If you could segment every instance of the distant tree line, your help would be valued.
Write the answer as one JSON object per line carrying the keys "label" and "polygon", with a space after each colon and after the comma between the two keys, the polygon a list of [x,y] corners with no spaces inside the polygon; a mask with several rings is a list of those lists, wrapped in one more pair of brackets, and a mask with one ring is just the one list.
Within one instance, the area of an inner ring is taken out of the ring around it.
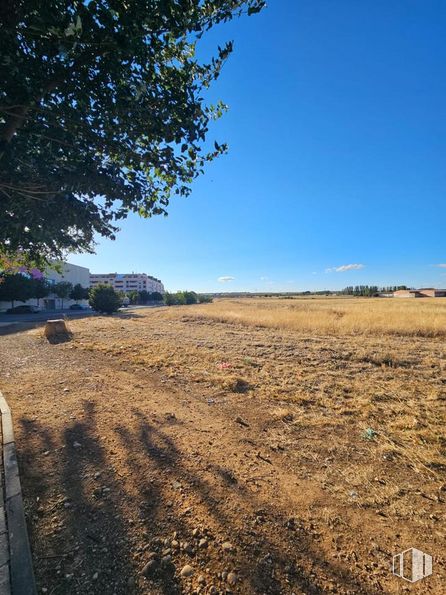
{"label": "distant tree line", "polygon": [[150,302],[163,302],[163,295],[159,292],[149,292],[146,290],[137,291],[135,290],[127,293],[122,291],[117,292],[123,300],[125,297],[129,298],[131,304],[136,305],[144,305]]}
{"label": "distant tree line", "polygon": [[376,286],[362,285],[360,286],[349,286],[341,290],[332,290],[326,289],[314,291],[307,290],[305,291],[283,292],[222,292],[207,294],[211,297],[224,297],[239,298],[262,297],[269,298],[278,297],[282,299],[291,299],[302,296],[319,296],[342,295],[352,295],[369,297],[381,293],[391,293],[397,290],[409,289],[406,285],[383,286]]}
{"label": "distant tree line", "polygon": [[185,305],[201,303],[207,303],[212,302],[212,298],[208,295],[204,294],[198,294],[193,291],[179,291],[175,293],[166,292],[164,295],[164,302],[167,306],[178,305]]}
{"label": "distant tree line", "polygon": [[[70,282],[64,281],[53,283],[43,278],[36,278],[20,273],[4,273],[0,275],[0,301],[10,301],[13,307],[15,301],[25,302],[29,299],[37,299],[38,305],[40,300],[51,295],[55,295],[61,299],[63,308],[63,300],[68,298],[77,301],[89,299],[90,288],[86,288],[79,284],[74,285]],[[117,292],[122,300],[125,296],[129,297],[131,304],[146,304],[150,302],[163,302],[163,295],[159,292],[149,292],[145,290],[130,292],[128,295],[123,292]]]}
{"label": "distant tree line", "polygon": [[380,293],[391,293],[398,290],[404,290],[408,288],[404,285],[398,286],[392,286],[382,287],[371,285],[360,285],[356,286],[348,286],[336,293],[339,293],[345,295],[364,296],[368,297],[373,296]]}
{"label": "distant tree line", "polygon": [[164,295],[158,292],[136,291],[127,293],[115,291],[111,286],[100,284],[90,289],[89,305],[98,312],[110,314],[118,310],[122,304],[125,297],[129,298],[132,304],[155,302],[164,302],[166,306],[195,304],[212,302],[212,298],[208,295],[198,294],[193,291],[179,291],[175,293],[164,292]]}
{"label": "distant tree line", "polygon": [[36,299],[38,306],[41,299],[54,295],[60,298],[62,309],[64,300],[69,298],[77,302],[88,299],[91,306],[101,312],[114,312],[123,304],[124,298],[128,298],[131,304],[163,303],[168,306],[175,305],[183,305],[212,302],[212,298],[204,294],[198,294],[193,291],[179,291],[175,293],[166,292],[163,296],[160,292],[134,291],[128,293],[115,291],[111,286],[100,285],[90,288],[86,288],[79,284],[74,285],[66,281],[52,283],[43,278],[37,278],[19,273],[1,273],[0,278],[0,301],[9,301],[14,308],[14,301],[24,302],[30,299]]}

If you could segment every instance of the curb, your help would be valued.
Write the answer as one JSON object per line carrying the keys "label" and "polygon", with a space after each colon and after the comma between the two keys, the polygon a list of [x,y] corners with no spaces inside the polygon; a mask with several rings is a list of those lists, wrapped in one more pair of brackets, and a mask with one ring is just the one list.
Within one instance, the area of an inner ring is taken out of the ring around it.
{"label": "curb", "polygon": [[4,486],[0,485],[0,592],[5,595],[36,595],[36,589],[24,510],[12,421],[11,411],[4,397],[0,391],[0,404],[2,439],[2,449],[4,480]]}

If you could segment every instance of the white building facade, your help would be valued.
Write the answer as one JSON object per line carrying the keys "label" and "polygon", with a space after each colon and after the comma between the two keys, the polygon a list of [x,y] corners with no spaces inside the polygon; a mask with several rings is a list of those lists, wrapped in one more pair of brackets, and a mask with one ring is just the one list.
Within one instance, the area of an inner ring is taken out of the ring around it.
{"label": "white building facade", "polygon": [[125,293],[129,293],[133,291],[146,291],[150,293],[155,292],[163,294],[165,290],[162,282],[158,279],[152,276],[142,273],[121,274],[115,273],[109,273],[107,274],[90,274],[90,285],[93,287],[100,284],[109,285],[113,287],[117,291],[121,291]]}
{"label": "white building facade", "polygon": [[[54,285],[60,282],[69,282],[73,287],[78,284],[85,288],[90,288],[90,269],[65,262],[62,262],[57,264],[60,271],[53,269],[48,269],[44,275],[50,285]],[[39,306],[47,310],[61,309],[62,305],[66,308],[75,303],[79,303],[83,305],[88,305],[88,300],[81,300],[77,302],[69,298],[62,299],[58,297],[52,292],[47,297],[40,301]],[[37,306],[36,299],[27,302]]]}
{"label": "white building facade", "polygon": [[59,264],[60,268],[60,272],[50,268],[46,273],[45,276],[50,283],[67,282],[71,283],[73,286],[79,284],[83,287],[87,288],[90,287],[90,271],[88,268],[64,262]]}
{"label": "white building facade", "polygon": [[[83,267],[65,262],[55,262],[54,264],[59,270],[50,268],[43,272],[36,270],[30,271],[31,276],[45,278],[50,286],[54,285],[60,282],[69,282],[73,286],[79,284],[85,288],[90,288],[90,272],[88,268]],[[88,300],[80,300],[76,301],[67,297],[62,300],[54,293],[50,291],[49,295],[38,300],[34,298],[23,301],[16,299],[14,305],[31,305],[43,310],[55,310],[63,308],[65,309],[75,303],[79,303],[83,305],[88,305]],[[0,301],[0,312],[11,308],[11,302]]]}

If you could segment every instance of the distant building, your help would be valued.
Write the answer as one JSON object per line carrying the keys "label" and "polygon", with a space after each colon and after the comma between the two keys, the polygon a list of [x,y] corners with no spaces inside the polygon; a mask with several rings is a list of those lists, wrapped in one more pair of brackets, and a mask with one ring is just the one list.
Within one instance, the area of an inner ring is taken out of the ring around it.
{"label": "distant building", "polygon": [[422,288],[418,290],[422,295],[424,297],[446,297],[446,289],[425,288]]}
{"label": "distant building", "polygon": [[117,291],[121,291],[125,293],[136,291],[158,292],[163,294],[165,290],[162,282],[158,279],[152,276],[142,273],[121,274],[115,273],[109,273],[107,274],[90,274],[90,285],[93,286],[100,284],[110,285]]}
{"label": "distant building", "polygon": [[60,264],[62,270],[58,272],[52,269],[48,270],[44,275],[50,283],[69,282],[73,285],[79,284],[83,287],[87,288],[90,287],[90,270],[87,268],[65,262]]}
{"label": "distant building", "polygon": [[411,298],[422,297],[422,295],[416,290],[411,290],[408,289],[404,290],[398,290],[393,292],[393,296],[396,298]]}
{"label": "distant building", "polygon": [[446,289],[424,288],[419,289],[403,290],[398,290],[393,292],[393,296],[399,298],[412,298],[435,297],[446,297]]}
{"label": "distant building", "polygon": [[[35,278],[45,278],[50,286],[60,282],[70,282],[73,286],[79,284],[85,288],[90,287],[90,272],[88,268],[83,267],[65,262],[54,262],[60,269],[60,273],[53,269],[48,269],[42,272],[34,269],[28,273]],[[34,306],[48,310],[53,310],[61,308],[63,303],[64,309],[75,303],[79,303],[87,305],[87,300],[81,300],[77,302],[69,298],[62,299],[50,292],[48,296],[39,300],[33,298],[25,301],[17,300],[17,305],[25,304]],[[0,302],[0,312],[11,307],[11,302]],[[23,271],[23,274],[27,275],[27,271]]]}
{"label": "distant building", "polygon": [[[73,286],[79,284],[85,288],[90,288],[90,272],[88,268],[64,262],[58,264],[61,268],[60,273],[53,269],[48,269],[44,275],[50,285],[54,285],[60,282],[70,282]],[[59,309],[62,305],[62,300],[55,295],[50,293],[49,296],[42,300],[44,309],[50,310],[55,309]],[[64,298],[63,303],[64,307],[66,308],[77,302],[68,298]],[[81,300],[77,303],[87,304],[87,300]],[[27,303],[35,302],[37,304],[36,300],[29,300]]]}

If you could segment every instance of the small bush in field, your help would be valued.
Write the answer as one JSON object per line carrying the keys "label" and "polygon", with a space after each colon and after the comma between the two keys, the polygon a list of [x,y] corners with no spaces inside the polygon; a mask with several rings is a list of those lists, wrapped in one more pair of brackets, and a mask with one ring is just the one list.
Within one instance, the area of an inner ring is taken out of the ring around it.
{"label": "small bush in field", "polygon": [[185,305],[194,304],[198,303],[198,296],[195,292],[191,291],[179,291],[174,294],[173,293],[165,292],[164,297],[164,303],[169,306],[174,305]]}
{"label": "small bush in field", "polygon": [[90,306],[96,311],[102,313],[110,314],[118,310],[122,304],[122,300],[120,296],[112,287],[105,285],[97,285],[90,290],[89,301]]}
{"label": "small bush in field", "polygon": [[163,297],[165,305],[169,306],[176,305],[178,304],[177,299],[175,294],[167,292],[165,292]]}
{"label": "small bush in field", "polygon": [[184,299],[186,304],[194,304],[198,303],[198,296],[195,292],[191,291],[185,291],[181,293],[183,293]]}

